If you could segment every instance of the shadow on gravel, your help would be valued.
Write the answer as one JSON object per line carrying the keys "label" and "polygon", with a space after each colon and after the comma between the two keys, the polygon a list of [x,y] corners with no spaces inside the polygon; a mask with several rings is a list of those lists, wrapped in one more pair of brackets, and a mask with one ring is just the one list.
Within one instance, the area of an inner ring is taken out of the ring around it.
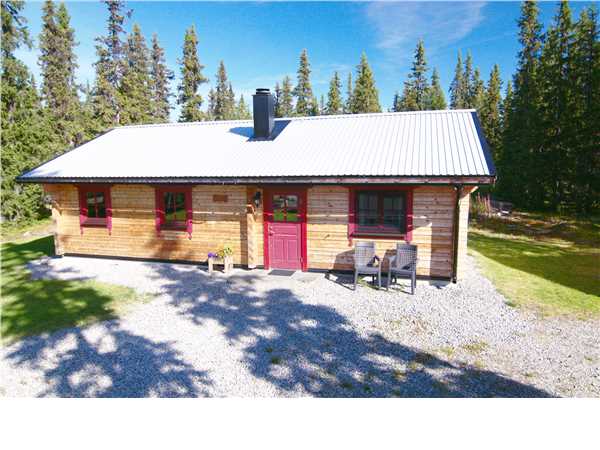
{"label": "shadow on gravel", "polygon": [[254,376],[267,381],[282,390],[324,397],[447,397],[549,397],[547,392],[505,377],[499,374],[470,366],[460,366],[428,353],[393,342],[378,334],[359,335],[348,320],[336,310],[327,306],[311,304],[298,298],[288,289],[268,289],[269,281],[253,273],[198,278],[197,274],[180,271],[174,266],[157,266],[156,278],[171,280],[164,286],[178,312],[200,327],[205,321],[216,321],[224,327],[226,337],[233,341],[252,341],[245,351],[245,359]]}
{"label": "shadow on gravel", "polygon": [[39,336],[25,339],[16,344],[6,358],[16,365],[42,371],[47,387],[39,396],[79,397],[194,397],[206,395],[204,387],[211,384],[205,372],[196,370],[181,359],[177,352],[173,350],[171,342],[156,342],[130,333],[121,329],[117,320],[103,323],[106,332],[100,341],[90,341],[79,328],[62,330],[47,337]]}

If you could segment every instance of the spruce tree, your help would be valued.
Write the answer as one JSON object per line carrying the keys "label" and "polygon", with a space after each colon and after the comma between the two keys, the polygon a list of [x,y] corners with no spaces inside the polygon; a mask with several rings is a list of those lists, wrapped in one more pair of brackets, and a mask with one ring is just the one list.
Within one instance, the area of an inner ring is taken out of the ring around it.
{"label": "spruce tree", "polygon": [[198,121],[203,120],[205,116],[201,109],[203,102],[203,98],[198,92],[199,87],[203,84],[209,81],[202,73],[204,66],[200,64],[197,51],[198,41],[196,34],[195,27],[192,25],[185,33],[183,52],[183,57],[179,62],[181,66],[181,81],[179,87],[178,103],[181,107],[181,111],[179,119],[180,122]]}
{"label": "spruce tree", "polygon": [[278,81],[276,83],[274,91],[274,109],[275,117],[279,118],[283,117],[281,113],[282,90]]}
{"label": "spruce tree", "polygon": [[400,92],[396,91],[393,98],[392,104],[391,111],[396,112],[401,112],[402,110],[402,96],[398,93]]}
{"label": "spruce tree", "polygon": [[296,114],[300,116],[306,116],[311,114],[312,106],[313,93],[310,81],[310,74],[311,72],[306,49],[301,52],[299,67],[297,73],[298,81],[294,90],[294,94],[296,98]]}
{"label": "spruce tree", "polygon": [[461,92],[463,96],[463,108],[473,108],[473,99],[474,89],[473,84],[474,80],[473,65],[472,56],[470,51],[468,51],[464,66],[464,71],[462,77],[462,81]]}
{"label": "spruce tree", "polygon": [[357,67],[357,76],[352,98],[352,113],[362,113],[381,112],[381,108],[379,102],[378,93],[372,71],[368,63],[366,54],[363,51],[359,65]]}
{"label": "spruce tree", "polygon": [[279,117],[290,117],[294,114],[293,99],[293,90],[290,76],[287,76],[283,78],[281,93],[281,98],[278,102],[279,112]]}
{"label": "spruce tree", "polygon": [[310,103],[309,108],[309,115],[312,116],[318,116],[320,113],[319,103],[316,97],[317,96],[313,96]]}
{"label": "spruce tree", "polygon": [[337,72],[334,72],[333,77],[330,82],[329,87],[327,98],[327,103],[325,109],[325,114],[332,115],[341,114],[343,108],[341,94],[341,81]]}
{"label": "spruce tree", "polygon": [[541,104],[540,113],[542,133],[539,154],[539,163],[543,164],[545,179],[537,179],[547,187],[546,193],[550,194],[548,200],[552,209],[556,209],[566,199],[569,192],[569,182],[574,172],[573,159],[570,154],[573,149],[576,124],[573,123],[573,117],[576,113],[573,108],[575,106],[571,101],[573,94],[571,73],[572,69],[571,53],[573,48],[573,28],[568,1],[561,2],[553,23],[546,34],[546,41],[541,54],[539,84],[541,95]]}
{"label": "spruce tree", "polygon": [[212,120],[226,120],[234,118],[235,103],[235,99],[233,96],[233,91],[227,77],[226,69],[223,61],[220,61],[219,67],[216,76],[216,87],[214,91],[211,110],[212,114]]}
{"label": "spruce tree", "polygon": [[481,78],[480,73],[478,68],[476,68],[473,73],[472,80],[470,84],[470,89],[468,107],[473,108],[477,110],[481,109],[484,101],[485,93],[485,86],[483,81]]}
{"label": "spruce tree", "polygon": [[504,136],[502,158],[499,164],[499,188],[503,196],[521,206],[532,208],[542,208],[545,191],[545,185],[540,181],[545,179],[543,163],[540,159],[539,145],[543,141],[540,119],[540,96],[539,75],[540,53],[542,46],[542,27],[538,20],[539,10],[537,3],[528,1],[521,4],[521,16],[518,21],[519,30],[518,37],[521,48],[519,52],[516,72],[513,78],[513,98]]}
{"label": "spruce tree", "polygon": [[124,66],[122,79],[119,88],[119,95],[121,107],[121,124],[138,124],[149,123],[153,121],[153,117],[152,112],[154,108],[151,77],[150,76],[150,58],[148,49],[140,28],[137,24],[134,24],[131,33],[128,37],[124,50]]}
{"label": "spruce tree", "polygon": [[467,98],[466,92],[464,92],[463,68],[461,55],[459,51],[457,58],[457,63],[455,67],[454,76],[453,80],[451,83],[449,91],[450,93],[450,105],[451,109],[462,109],[466,108]]}
{"label": "spruce tree", "polygon": [[502,83],[500,76],[500,71],[497,63],[491,71],[483,99],[481,107],[478,112],[488,144],[489,144],[495,161],[500,160],[501,143],[502,133],[502,119],[501,115],[502,103],[501,91]]}
{"label": "spruce tree", "polygon": [[408,76],[408,80],[404,83],[404,90],[402,96],[401,105],[402,111],[418,111],[427,109],[429,86],[427,78],[427,65],[425,57],[425,51],[423,41],[419,39],[415,52],[411,71]]}
{"label": "spruce tree", "polygon": [[15,57],[15,51],[24,46],[31,48],[31,43],[26,25],[26,19],[21,15],[23,1],[0,1],[2,29],[0,60],[1,73],[0,94],[0,122],[1,126],[0,141],[1,150],[0,157],[2,208],[1,215],[3,220],[16,221],[25,221],[38,218],[44,214],[41,200],[42,192],[40,185],[16,185],[15,178],[24,171],[31,169],[55,154],[63,146],[55,144],[57,139],[51,123],[43,112],[33,78],[26,65]]}
{"label": "spruce tree", "polygon": [[64,2],[56,10],[52,1],[48,0],[43,5],[42,30],[39,39],[40,56],[38,62],[40,67],[42,80],[41,89],[44,111],[53,123],[63,149],[65,150],[82,142],[84,137],[80,106],[75,79],[75,72],[77,67],[76,56],[74,52],[75,41],[74,32],[70,25],[70,18]]}
{"label": "spruce tree", "polygon": [[426,105],[427,109],[432,110],[443,110],[447,108],[444,92],[441,86],[438,72],[436,68],[434,68],[432,73],[431,84],[429,88],[427,98]]}
{"label": "spruce tree", "polygon": [[244,99],[244,98],[243,94],[242,94],[237,105],[237,107],[236,118],[242,120],[247,120],[252,118],[249,108]]}
{"label": "spruce tree", "polygon": [[170,91],[170,83],[174,78],[174,74],[166,65],[164,49],[160,45],[157,34],[154,32],[152,39],[150,78],[152,97],[152,118],[154,122],[160,123],[169,121],[171,107],[170,102],[170,98],[172,95]]}
{"label": "spruce tree", "polygon": [[346,99],[344,103],[344,106],[343,111],[346,115],[352,113],[353,95],[353,89],[352,76],[351,71],[348,75],[347,79],[346,94]]}
{"label": "spruce tree", "polygon": [[98,59],[95,64],[96,76],[93,99],[95,120],[101,131],[121,123],[121,107],[118,95],[124,69],[123,50],[124,45],[122,39],[124,32],[123,28],[125,17],[130,12],[124,11],[124,2],[120,0],[103,0],[107,7],[109,14],[107,21],[107,35],[96,38],[96,51]]}
{"label": "spruce tree", "polygon": [[582,10],[580,17],[575,25],[572,58],[572,70],[571,77],[573,85],[573,97],[571,101],[574,106],[572,122],[575,126],[574,137],[572,141],[573,151],[572,155],[574,168],[572,187],[572,198],[579,212],[588,214],[600,210],[600,142],[600,32],[598,22],[598,10],[596,4]]}

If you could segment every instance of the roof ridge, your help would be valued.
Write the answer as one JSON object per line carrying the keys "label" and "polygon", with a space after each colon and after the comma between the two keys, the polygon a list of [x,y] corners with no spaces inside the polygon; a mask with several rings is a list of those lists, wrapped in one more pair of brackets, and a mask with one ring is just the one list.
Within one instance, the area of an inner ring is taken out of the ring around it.
{"label": "roof ridge", "polygon": [[[443,114],[449,114],[471,112],[476,112],[476,109],[446,109],[442,110],[405,111],[397,112],[392,111],[373,113],[345,114],[324,115],[312,116],[296,116],[275,118],[275,121],[291,120],[290,121],[341,119],[351,118],[372,117],[382,117],[406,115]],[[181,127],[201,125],[205,126],[214,125],[241,124],[252,123],[252,119],[236,119],[234,120],[179,122],[151,123],[145,124],[125,125],[112,128],[111,130],[143,128],[168,127]]]}

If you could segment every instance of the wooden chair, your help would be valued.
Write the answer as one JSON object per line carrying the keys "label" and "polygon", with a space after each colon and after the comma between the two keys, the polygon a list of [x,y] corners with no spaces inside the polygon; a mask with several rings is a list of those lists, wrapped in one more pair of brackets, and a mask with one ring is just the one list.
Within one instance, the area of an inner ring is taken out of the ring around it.
{"label": "wooden chair", "polygon": [[391,279],[400,276],[409,277],[411,281],[411,293],[413,296],[416,286],[416,267],[418,259],[417,258],[417,246],[415,245],[398,243],[396,247],[396,254],[389,258],[389,265],[386,289],[389,289]]}
{"label": "wooden chair", "polygon": [[377,276],[378,283],[378,287],[381,288],[381,266],[379,257],[375,253],[375,242],[360,242],[356,242],[354,250],[354,290],[356,290],[358,278],[359,274]]}

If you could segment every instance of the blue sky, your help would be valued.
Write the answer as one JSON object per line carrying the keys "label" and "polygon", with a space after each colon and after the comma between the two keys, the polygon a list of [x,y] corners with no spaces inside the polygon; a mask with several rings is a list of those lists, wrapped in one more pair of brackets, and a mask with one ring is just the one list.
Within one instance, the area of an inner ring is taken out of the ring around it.
{"label": "blue sky", "polygon": [[[513,72],[519,46],[516,37],[519,2],[403,2],[359,3],[327,2],[323,3],[277,2],[240,3],[226,2],[127,2],[133,13],[127,24],[127,29],[137,22],[148,40],[155,31],[166,51],[167,63],[179,77],[177,61],[180,56],[185,29],[194,23],[199,35],[199,57],[205,68],[204,73],[213,83],[219,61],[223,59],[237,95],[243,93],[247,100],[256,87],[271,87],[288,73],[295,80],[300,51],[306,47],[311,62],[313,88],[318,97],[327,92],[328,83],[334,71],[339,71],[345,83],[348,72],[354,70],[362,51],[366,52],[374,73],[382,105],[386,109],[390,107],[395,90],[401,90],[411,64],[414,48],[419,37],[424,39],[428,64],[438,68],[446,92],[451,81],[458,51],[471,51],[476,65],[486,80],[494,63],[498,63],[505,81]],[[79,64],[78,81],[93,83],[95,54],[94,38],[105,33],[106,7],[98,2],[66,2],[79,45],[76,50]],[[27,2],[24,13],[36,45],[41,25],[41,2]],[[28,64],[39,80],[36,47],[32,51],[19,50],[18,56]],[[540,3],[542,23],[549,25],[556,11],[556,2]],[[571,3],[574,17],[589,3]],[[210,86],[204,85],[201,92],[205,95]]]}

